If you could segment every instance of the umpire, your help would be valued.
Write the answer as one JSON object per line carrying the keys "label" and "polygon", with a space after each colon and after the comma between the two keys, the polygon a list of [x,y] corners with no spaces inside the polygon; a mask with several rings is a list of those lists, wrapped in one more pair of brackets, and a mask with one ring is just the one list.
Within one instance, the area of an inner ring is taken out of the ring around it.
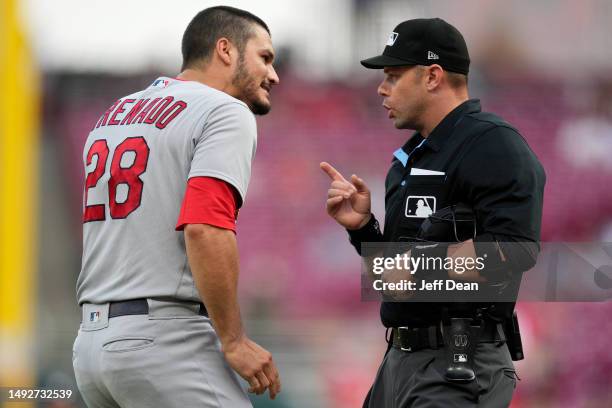
{"label": "umpire", "polygon": [[[384,234],[370,210],[370,191],[364,181],[354,174],[348,181],[328,163],[321,163],[321,167],[332,180],[327,199],[327,213],[349,231],[350,241],[361,255],[361,243],[411,241],[423,236],[423,226],[432,219],[451,220],[449,231],[436,239],[428,238],[430,245],[413,246],[412,256],[453,256],[457,254],[487,255],[486,268],[465,274],[460,278],[501,287],[514,286],[517,291],[521,274],[533,266],[538,256],[545,175],[542,166],[518,131],[498,116],[481,111],[480,100],[468,98],[467,79],[470,60],[465,40],[457,29],[442,19],[411,19],[401,23],[391,32],[382,55],[360,61],[366,68],[383,69],[385,76],[377,91],[384,98],[383,105],[396,128],[417,130],[415,134],[395,153],[386,181]],[[505,302],[381,302],[381,319],[388,332],[389,347],[363,407],[504,407],[510,404],[517,377],[512,361],[523,358],[513,300]],[[474,225],[474,236],[457,237],[456,220],[459,208]],[[443,270],[452,279],[457,277],[454,270]],[[454,354],[457,347],[464,347],[465,354]]]}

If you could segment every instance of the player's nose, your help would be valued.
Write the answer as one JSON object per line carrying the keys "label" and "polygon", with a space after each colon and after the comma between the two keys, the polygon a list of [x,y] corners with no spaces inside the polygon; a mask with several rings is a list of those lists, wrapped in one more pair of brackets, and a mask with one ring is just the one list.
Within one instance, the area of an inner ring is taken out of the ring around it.
{"label": "player's nose", "polygon": [[273,85],[275,85],[279,84],[280,80],[279,77],[274,68],[271,64],[268,69],[268,78],[269,82]]}

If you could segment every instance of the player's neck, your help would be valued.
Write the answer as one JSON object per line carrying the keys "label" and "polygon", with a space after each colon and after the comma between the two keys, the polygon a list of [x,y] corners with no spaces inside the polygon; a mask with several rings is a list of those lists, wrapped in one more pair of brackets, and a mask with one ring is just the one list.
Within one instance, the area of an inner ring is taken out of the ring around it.
{"label": "player's neck", "polygon": [[223,75],[216,74],[211,70],[204,71],[202,70],[188,68],[182,71],[177,77],[177,79],[188,81],[193,81],[198,82],[231,95],[233,87],[230,80]]}

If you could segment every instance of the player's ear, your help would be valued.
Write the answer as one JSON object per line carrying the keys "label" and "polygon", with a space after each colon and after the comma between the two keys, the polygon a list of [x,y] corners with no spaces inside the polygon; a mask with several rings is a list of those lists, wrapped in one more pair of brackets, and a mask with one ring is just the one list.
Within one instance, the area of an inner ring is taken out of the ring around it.
{"label": "player's ear", "polygon": [[217,40],[215,50],[216,53],[224,64],[231,65],[231,53],[235,51],[233,49],[233,45],[226,37],[222,37]]}

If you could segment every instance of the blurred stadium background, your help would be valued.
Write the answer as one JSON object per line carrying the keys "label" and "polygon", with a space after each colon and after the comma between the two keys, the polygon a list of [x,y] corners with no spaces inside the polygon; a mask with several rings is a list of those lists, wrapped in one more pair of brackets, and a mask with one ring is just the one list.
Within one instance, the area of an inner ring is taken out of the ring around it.
{"label": "blurred stadium background", "polygon": [[[357,60],[380,51],[389,32],[399,22],[408,18],[440,16],[458,27],[467,39],[473,61],[470,76],[470,95],[481,98],[484,109],[499,113],[520,129],[548,171],[542,239],[546,241],[612,241],[612,3],[606,0],[558,1],[501,0],[439,1],[297,0],[225,1],[253,12],[269,23],[277,52],[281,84],[273,91],[273,111],[259,121],[259,144],[249,196],[239,218],[242,304],[250,335],[272,351],[280,366],[284,390],[277,402],[255,397],[255,407],[358,407],[373,378],[386,346],[376,303],[360,303],[359,263],[342,230],[324,214],[327,180],[317,167],[320,160],[330,161],[346,174],[357,173],[373,188],[375,213],[383,215],[383,181],[392,153],[411,133],[396,131],[386,118],[375,90],[382,74],[361,69]],[[76,389],[71,366],[71,348],[80,318],[73,291],[80,266],[82,177],[81,147],[93,122],[118,97],[142,88],[160,75],[176,76],[180,67],[180,40],[183,29],[196,12],[217,2],[191,0],[171,3],[162,1],[0,0],[0,184],[0,386],[27,386]],[[518,306],[527,360],[517,364],[520,382],[512,407],[612,407],[611,303],[523,303]],[[79,400],[30,406],[83,407]]]}

